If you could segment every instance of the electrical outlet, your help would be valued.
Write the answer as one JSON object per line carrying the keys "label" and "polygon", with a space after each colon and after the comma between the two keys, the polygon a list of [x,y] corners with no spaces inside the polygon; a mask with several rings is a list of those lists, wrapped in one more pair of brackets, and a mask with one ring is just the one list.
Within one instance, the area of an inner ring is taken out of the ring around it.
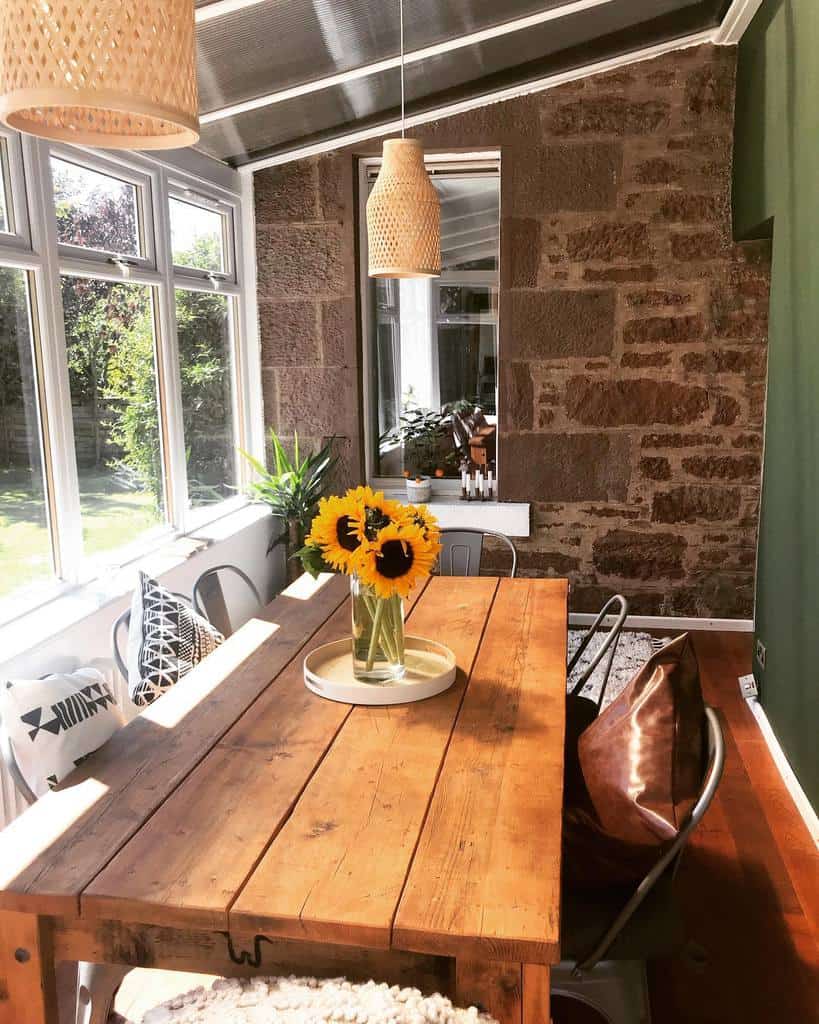
{"label": "electrical outlet", "polygon": [[739,677],[739,685],[742,697],[748,700],[753,699],[758,697],[758,690],[755,678],[752,673]]}
{"label": "electrical outlet", "polygon": [[756,660],[762,669],[765,669],[766,663],[766,646],[758,637],[756,641],[755,652]]}

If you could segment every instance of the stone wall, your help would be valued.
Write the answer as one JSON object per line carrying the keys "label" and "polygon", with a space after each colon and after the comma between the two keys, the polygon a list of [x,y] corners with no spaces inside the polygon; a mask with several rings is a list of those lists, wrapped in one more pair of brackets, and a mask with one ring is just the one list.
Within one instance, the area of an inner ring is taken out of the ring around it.
{"label": "stone wall", "polygon": [[[594,610],[615,589],[627,594],[636,613],[747,617],[752,609],[765,385],[770,252],[765,244],[733,245],[729,226],[735,51],[705,45],[417,128],[429,149],[501,150],[500,428],[499,469],[502,498],[532,502],[532,537],[520,544],[522,573],[567,575],[572,582],[572,610]],[[355,156],[379,151],[376,144],[265,170],[256,175],[260,312],[268,421],[284,433],[343,434],[349,479],[361,475],[360,346],[356,315]]]}

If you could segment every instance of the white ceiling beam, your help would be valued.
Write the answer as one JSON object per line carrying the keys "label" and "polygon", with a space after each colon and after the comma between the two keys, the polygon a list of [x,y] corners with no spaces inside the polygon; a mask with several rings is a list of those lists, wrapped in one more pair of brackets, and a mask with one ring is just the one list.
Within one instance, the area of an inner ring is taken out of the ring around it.
{"label": "white ceiling beam", "polygon": [[733,0],[714,38],[714,42],[719,45],[736,45],[739,41],[756,13],[762,4],[762,0]]}
{"label": "white ceiling beam", "polygon": [[199,24],[207,22],[216,18],[222,17],[267,1],[268,0],[215,0],[213,2],[195,9],[195,22]]}
{"label": "white ceiling beam", "polygon": [[[714,42],[715,30],[709,29],[582,66],[518,85],[443,105],[406,118],[406,127],[413,127],[495,103],[546,90],[568,82],[653,58],[672,51]],[[332,138],[328,138],[265,157],[261,157],[238,166],[239,172],[247,174],[266,167],[274,166],[363,142],[400,131],[401,119],[393,119]]]}
{"label": "white ceiling beam", "polygon": [[[407,52],[404,59],[405,64],[409,65],[553,21],[614,2],[614,0],[572,0],[559,6],[464,35],[451,38],[430,46]],[[400,67],[401,61],[400,54],[309,82],[303,83],[200,114],[200,123],[204,125],[321,91]],[[197,17],[217,6],[227,5],[235,9],[265,0],[218,0],[218,2],[197,10]]]}

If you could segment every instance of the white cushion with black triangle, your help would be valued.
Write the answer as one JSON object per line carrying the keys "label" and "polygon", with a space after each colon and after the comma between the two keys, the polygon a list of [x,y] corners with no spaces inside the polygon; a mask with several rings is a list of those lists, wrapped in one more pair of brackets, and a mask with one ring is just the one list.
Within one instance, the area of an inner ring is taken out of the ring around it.
{"label": "white cushion with black triangle", "polygon": [[15,759],[26,782],[35,795],[40,796],[68,776],[81,761],[104,744],[126,721],[104,676],[93,668],[84,668],[69,674],[54,674],[41,679],[9,681],[0,688],[0,713]]}
{"label": "white cushion with black triangle", "polygon": [[149,704],[177,682],[224,641],[224,636],[208,622],[159,583],[143,572],[139,572],[139,579],[132,600],[128,645],[128,685],[130,698],[138,707]]}

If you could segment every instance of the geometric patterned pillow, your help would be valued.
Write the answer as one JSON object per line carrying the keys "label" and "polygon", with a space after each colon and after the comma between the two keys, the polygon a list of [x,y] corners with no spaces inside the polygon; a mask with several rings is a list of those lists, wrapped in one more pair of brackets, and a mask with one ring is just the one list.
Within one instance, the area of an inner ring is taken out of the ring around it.
{"label": "geometric patterned pillow", "polygon": [[71,673],[50,675],[40,679],[5,681],[0,689],[0,714],[18,766],[30,789],[39,797],[71,773],[86,757],[99,748],[125,723],[125,719],[103,674],[92,668],[84,668]]}
{"label": "geometric patterned pillow", "polygon": [[148,705],[177,682],[225,640],[224,636],[209,623],[155,580],[140,570],[138,584],[133,594],[128,643],[128,686],[130,699],[138,706]]}

